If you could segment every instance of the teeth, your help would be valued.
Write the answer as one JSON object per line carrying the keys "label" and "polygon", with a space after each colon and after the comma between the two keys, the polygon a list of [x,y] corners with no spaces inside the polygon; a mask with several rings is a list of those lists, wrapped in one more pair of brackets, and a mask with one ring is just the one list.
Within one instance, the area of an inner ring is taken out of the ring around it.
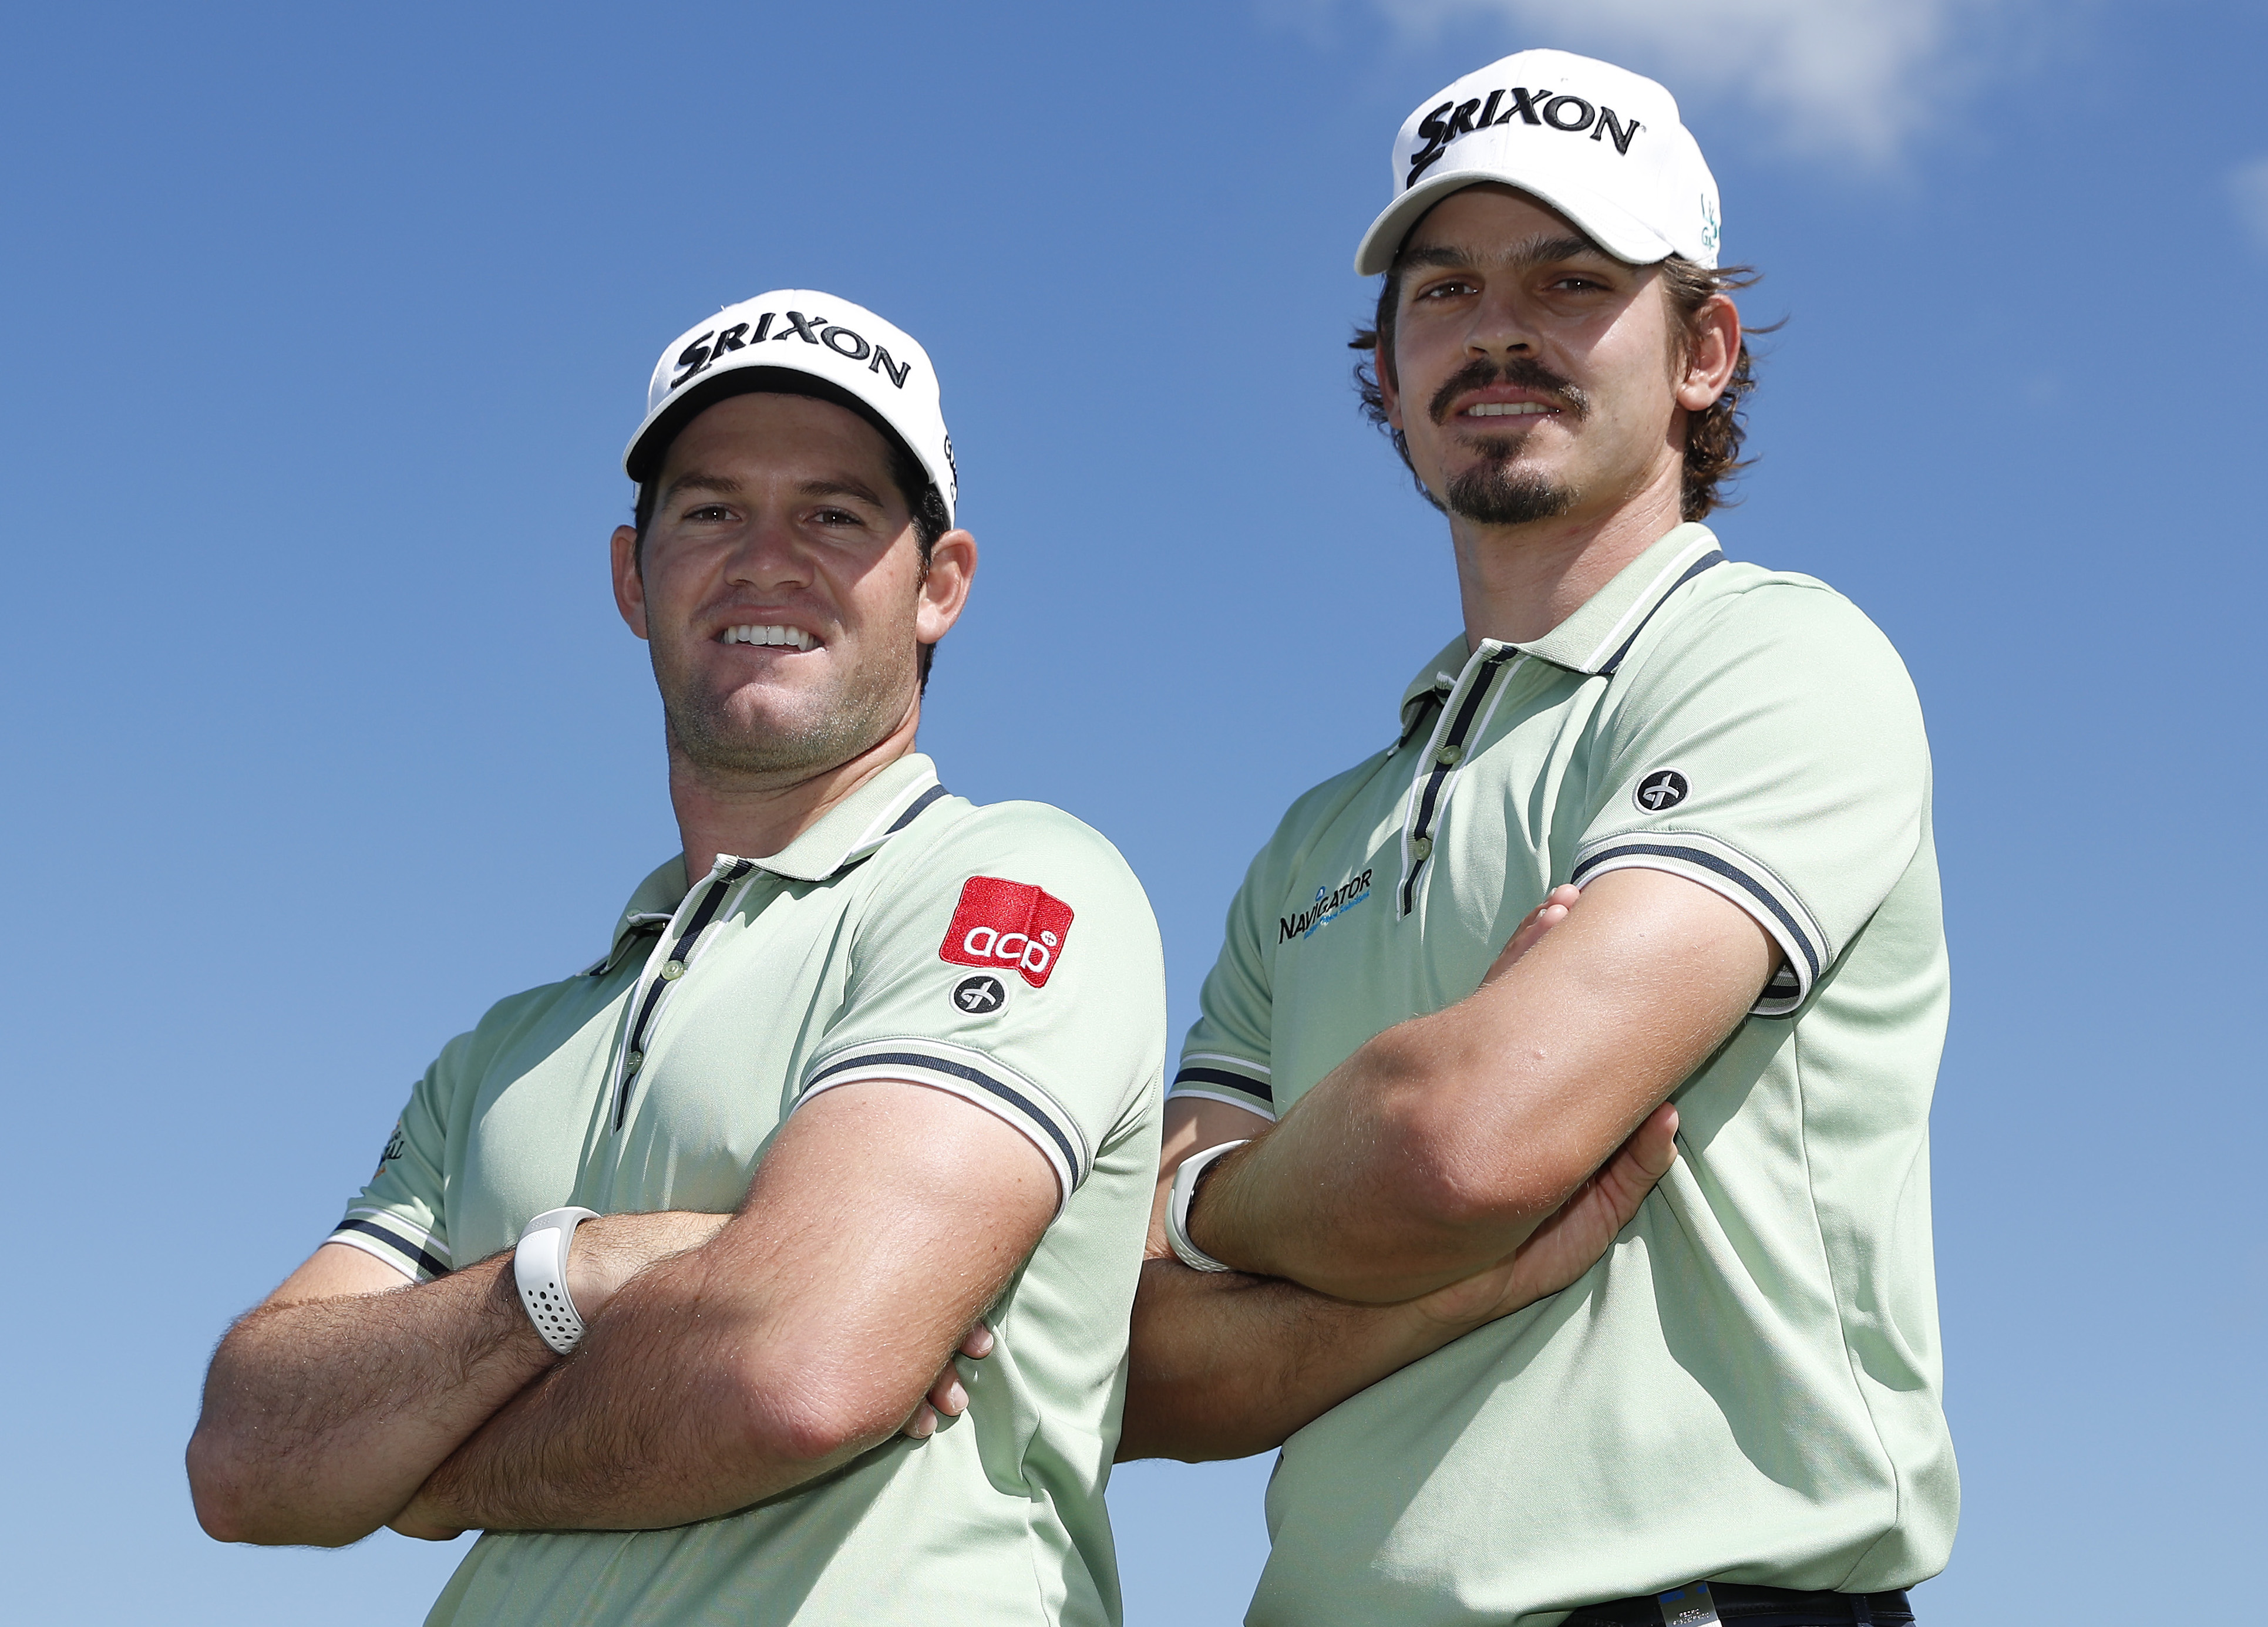
{"label": "teeth", "polygon": [[1539,403],[1518,402],[1514,403],[1486,403],[1477,404],[1467,409],[1469,416],[1480,416],[1539,415],[1553,410],[1546,405]]}
{"label": "teeth", "polygon": [[799,651],[809,651],[816,642],[810,635],[798,629],[777,625],[743,625],[730,628],[722,635],[721,641],[729,644],[744,644],[752,645],[789,647]]}

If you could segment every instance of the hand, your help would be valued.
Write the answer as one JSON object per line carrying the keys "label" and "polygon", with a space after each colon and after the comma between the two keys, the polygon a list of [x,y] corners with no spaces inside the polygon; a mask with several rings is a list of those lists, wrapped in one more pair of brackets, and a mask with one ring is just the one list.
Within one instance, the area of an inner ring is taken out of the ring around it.
{"label": "hand", "polygon": [[567,1288],[577,1312],[586,1323],[594,1319],[626,1282],[659,1259],[701,1247],[717,1235],[733,1217],[683,1211],[608,1215],[581,1223],[575,1230],[566,1264]]}
{"label": "hand", "polygon": [[[959,1374],[956,1359],[948,1359],[925,1397],[900,1432],[909,1439],[924,1439],[935,1433],[944,1418],[958,1417],[967,1408],[968,1398]],[[954,1354],[981,1360],[994,1349],[994,1335],[982,1320],[974,1325]]]}
{"label": "hand", "polygon": [[430,1505],[426,1492],[422,1489],[411,1502],[387,1521],[388,1528],[403,1535],[421,1540],[438,1542],[453,1541],[462,1534],[462,1530],[438,1519],[436,1511]]}
{"label": "hand", "polygon": [[1554,888],[1543,904],[1525,917],[1481,980],[1483,987],[1500,977],[1554,927],[1566,919],[1570,909],[1582,897],[1579,888],[1564,884]]}
{"label": "hand", "polygon": [[1666,1102],[1655,1109],[1601,1170],[1594,1174],[1505,1262],[1412,1301],[1410,1309],[1426,1322],[1469,1329],[1519,1309],[1574,1283],[1602,1255],[1675,1159],[1676,1109]]}

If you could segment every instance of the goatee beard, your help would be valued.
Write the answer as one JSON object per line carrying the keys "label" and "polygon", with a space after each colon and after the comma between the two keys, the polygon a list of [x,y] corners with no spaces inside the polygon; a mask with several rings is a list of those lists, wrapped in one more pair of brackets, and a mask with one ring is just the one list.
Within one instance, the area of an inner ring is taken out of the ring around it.
{"label": "goatee beard", "polygon": [[1477,524],[1505,526],[1523,525],[1558,517],[1572,509],[1577,495],[1571,487],[1535,474],[1517,472],[1510,467],[1518,451],[1518,442],[1492,438],[1478,444],[1483,460],[1449,481],[1442,506],[1451,514]]}

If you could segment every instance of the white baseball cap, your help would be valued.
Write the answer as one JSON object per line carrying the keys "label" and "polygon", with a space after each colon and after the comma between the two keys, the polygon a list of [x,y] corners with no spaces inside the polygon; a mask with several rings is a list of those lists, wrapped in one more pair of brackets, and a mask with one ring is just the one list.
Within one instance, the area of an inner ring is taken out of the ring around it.
{"label": "white baseball cap", "polygon": [[1369,227],[1358,249],[1354,269],[1364,276],[1388,270],[1405,238],[1430,207],[1450,193],[1478,183],[1497,181],[1529,194],[1564,214],[1615,257],[1632,264],[1651,264],[1675,254],[1713,269],[1719,257],[1719,217],[1717,186],[1669,92],[1655,82],[1606,63],[1553,49],[1516,53],[1454,83],[1409,115],[1393,147],[1394,200]]}
{"label": "white baseball cap", "polygon": [[647,414],[624,451],[624,468],[632,480],[643,483],[656,472],[670,440],[702,410],[729,395],[766,390],[806,394],[833,401],[865,417],[909,449],[942,494],[950,522],[957,504],[957,479],[949,438],[942,417],[939,383],[926,350],[900,328],[848,300],[816,291],[782,289],[729,306],[678,336],[664,351],[649,381]]}

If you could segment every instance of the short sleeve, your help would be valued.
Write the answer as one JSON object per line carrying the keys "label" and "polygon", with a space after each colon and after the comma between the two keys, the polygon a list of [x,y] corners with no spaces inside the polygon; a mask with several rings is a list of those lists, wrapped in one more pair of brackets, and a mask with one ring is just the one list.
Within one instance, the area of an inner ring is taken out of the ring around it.
{"label": "short sleeve", "polygon": [[1598,803],[1574,856],[1570,880],[1579,887],[1613,870],[1642,866],[1677,873],[1719,893],[1750,914],[1782,948],[1785,963],[1753,1010],[1759,1016],[1791,1015],[1871,917],[1916,855],[1926,822],[1931,770],[1920,711],[1908,674],[1885,637],[1847,600],[1809,580],[1773,578],[1692,607],[1622,673],[1603,725]]}
{"label": "short sleeve", "polygon": [[1254,860],[1229,909],[1221,953],[1202,987],[1199,1017],[1187,1035],[1169,1096],[1224,1102],[1272,1120],[1276,1118],[1271,1068],[1272,994],[1265,934],[1272,921],[1265,900],[1275,896],[1268,880],[1272,844]]}
{"label": "short sleeve", "polygon": [[843,998],[800,1083],[797,1106],[838,1085],[873,1080],[908,1081],[950,1092],[1000,1117],[1028,1138],[1055,1169],[1062,1204],[1086,1181],[1100,1149],[1145,1121],[1161,1083],[1165,1020],[1163,953],[1148,898],[1116,850],[1086,825],[1045,805],[1007,803],[971,810],[930,845],[893,845],[873,862],[886,864],[854,927]]}
{"label": "short sleeve", "polygon": [[412,1282],[423,1283],[448,1273],[453,1267],[443,1204],[447,1082],[468,1040],[454,1041],[417,1083],[383,1151],[376,1173],[354,1200],[327,1240],[358,1248],[401,1270]]}

